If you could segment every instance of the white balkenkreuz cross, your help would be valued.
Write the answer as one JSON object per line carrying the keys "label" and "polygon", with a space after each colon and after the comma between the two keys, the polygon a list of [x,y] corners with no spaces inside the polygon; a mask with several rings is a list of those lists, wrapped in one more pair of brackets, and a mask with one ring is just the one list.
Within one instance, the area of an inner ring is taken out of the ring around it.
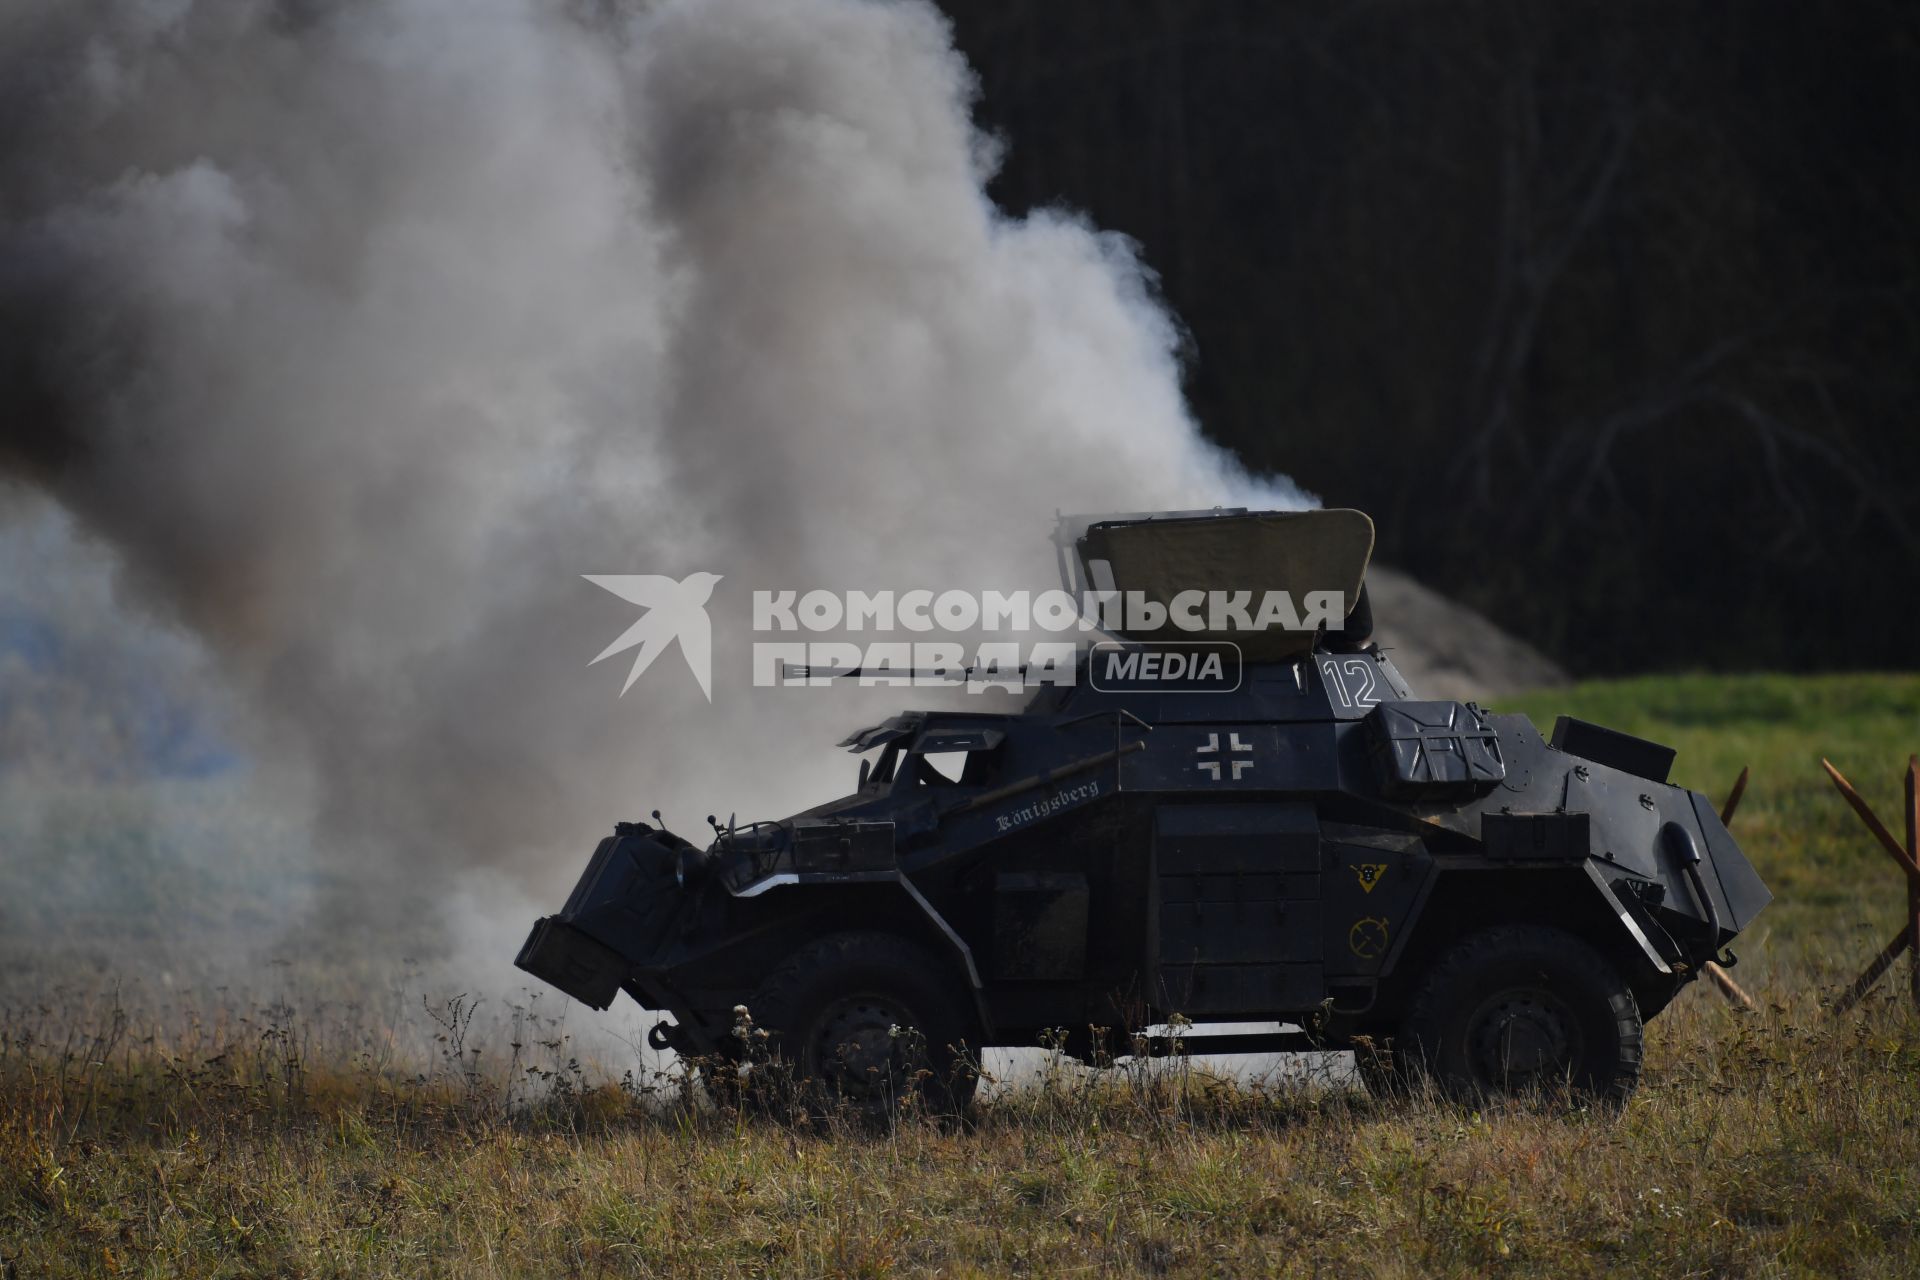
{"label": "white balkenkreuz cross", "polygon": [[[1252,760],[1233,759],[1229,761],[1215,759],[1198,761],[1195,768],[1208,772],[1213,781],[1221,781],[1223,763],[1230,764],[1230,776],[1232,780],[1239,780],[1245,772],[1255,766]],[[1210,732],[1206,744],[1195,748],[1195,755],[1221,755],[1220,734]],[[1244,742],[1237,732],[1230,732],[1227,753],[1252,753],[1254,749],[1252,744]]]}

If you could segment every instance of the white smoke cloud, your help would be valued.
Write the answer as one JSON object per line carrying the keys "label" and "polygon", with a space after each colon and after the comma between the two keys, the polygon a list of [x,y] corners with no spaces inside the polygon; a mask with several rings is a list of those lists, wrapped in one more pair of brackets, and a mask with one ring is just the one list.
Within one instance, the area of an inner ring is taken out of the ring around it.
{"label": "white smoke cloud", "polygon": [[[0,143],[0,401],[9,422],[0,457],[115,549],[128,623],[201,636],[251,715],[250,745],[318,778],[320,847],[347,866],[430,893],[466,867],[556,902],[600,833],[657,805],[684,831],[709,812],[772,817],[848,789],[854,767],[829,744],[903,695],[744,689],[747,595],[754,587],[1046,587],[1054,511],[1306,503],[1285,480],[1255,481],[1196,431],[1179,390],[1179,333],[1130,243],[1060,211],[1010,219],[984,195],[997,147],[969,121],[975,83],[932,5],[851,0],[710,0],[629,8],[523,0],[366,0],[330,7],[248,0],[36,0],[0,34]],[[716,690],[710,707],[671,654],[620,699],[621,664],[585,665],[633,616],[581,574],[715,572]]]}

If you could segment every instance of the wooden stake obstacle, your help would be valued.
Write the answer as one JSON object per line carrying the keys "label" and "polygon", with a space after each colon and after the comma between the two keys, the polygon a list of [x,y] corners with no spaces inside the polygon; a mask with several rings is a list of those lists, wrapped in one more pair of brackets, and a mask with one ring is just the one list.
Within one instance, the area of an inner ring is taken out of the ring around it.
{"label": "wooden stake obstacle", "polygon": [[1905,776],[1905,846],[1894,837],[1848,781],[1827,759],[1821,762],[1832,782],[1877,840],[1901,868],[1905,875],[1907,912],[1901,929],[1836,1001],[1832,1012],[1837,1016],[1850,1010],[1867,994],[1904,951],[1912,954],[1911,995],[1916,1008],[1920,1010],[1920,757],[1911,756]]}

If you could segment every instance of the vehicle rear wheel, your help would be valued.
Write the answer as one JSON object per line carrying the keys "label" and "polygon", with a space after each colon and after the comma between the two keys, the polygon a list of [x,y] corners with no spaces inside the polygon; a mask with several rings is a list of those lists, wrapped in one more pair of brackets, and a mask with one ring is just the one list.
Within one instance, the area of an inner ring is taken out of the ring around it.
{"label": "vehicle rear wheel", "polygon": [[1382,1100],[1403,1095],[1405,1091],[1405,1076],[1392,1048],[1371,1037],[1357,1037],[1351,1048],[1356,1074],[1365,1090],[1371,1097]]}
{"label": "vehicle rear wheel", "polygon": [[1622,1103],[1638,1082],[1643,1048],[1642,1021],[1632,992],[1614,968],[1587,943],[1563,931],[1546,927],[1504,926],[1473,934],[1446,952],[1414,996],[1395,1044],[1395,1056],[1411,1077],[1426,1076],[1444,1092],[1467,1099],[1562,1090],[1593,1099]]}
{"label": "vehicle rear wheel", "polygon": [[823,938],[800,949],[766,979],[748,1007],[757,1026],[768,1033],[769,1064],[796,1105],[818,1102],[845,1107],[867,1120],[883,1120],[916,1101],[937,1117],[964,1113],[977,1086],[977,1040],[963,1002],[965,992],[945,964],[907,940],[880,933],[844,933]]}

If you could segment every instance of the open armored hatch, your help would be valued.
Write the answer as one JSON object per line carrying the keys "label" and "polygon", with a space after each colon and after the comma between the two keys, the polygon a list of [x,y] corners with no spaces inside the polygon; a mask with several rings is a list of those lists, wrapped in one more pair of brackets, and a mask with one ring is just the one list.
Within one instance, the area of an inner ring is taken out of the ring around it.
{"label": "open armored hatch", "polygon": [[[1137,592],[1147,601],[1168,607],[1181,592],[1249,594],[1248,610],[1256,616],[1267,592],[1285,592],[1297,612],[1306,613],[1309,593],[1340,592],[1342,616],[1356,605],[1374,544],[1374,524],[1366,513],[1348,508],[1289,512],[1219,509],[1200,511],[1061,517],[1055,537],[1068,590]],[[1147,642],[1233,641],[1248,661],[1282,661],[1311,651],[1318,628],[1295,630],[1271,624],[1261,629],[1188,630],[1165,627],[1151,632],[1114,631],[1119,638]],[[1202,621],[1213,621],[1204,605],[1197,611]]]}

